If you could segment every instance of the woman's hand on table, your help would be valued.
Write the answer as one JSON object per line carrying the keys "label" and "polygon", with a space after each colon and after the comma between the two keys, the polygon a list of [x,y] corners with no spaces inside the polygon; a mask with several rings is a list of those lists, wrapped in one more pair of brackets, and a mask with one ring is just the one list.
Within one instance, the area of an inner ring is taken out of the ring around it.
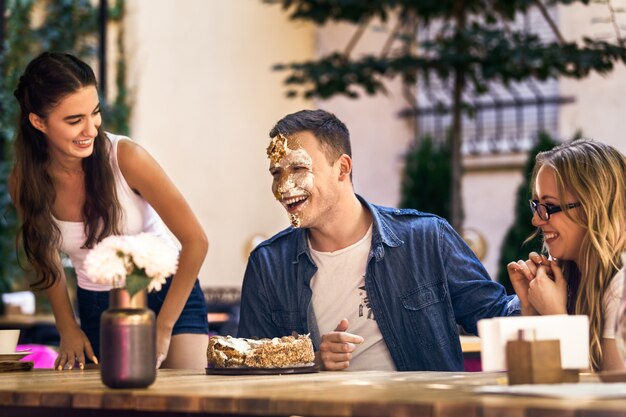
{"label": "woman's hand on table", "polygon": [[90,359],[97,364],[98,360],[94,353],[90,342],[85,334],[76,324],[71,327],[63,330],[59,330],[60,336],[60,340],[59,353],[53,367],[57,370],[63,370],[67,365],[67,369],[71,370],[77,362],[79,369],[84,369],[86,357]]}
{"label": "woman's hand on table", "polygon": [[157,317],[156,352],[156,367],[158,370],[167,357],[170,345],[172,333],[172,327],[163,325],[160,324]]}
{"label": "woman's hand on table", "polygon": [[334,331],[322,335],[318,355],[318,357],[324,370],[340,370],[345,369],[349,366],[352,356],[352,352],[356,349],[357,345],[362,343],[365,340],[360,336],[346,332],[349,325],[348,319],[342,319]]}

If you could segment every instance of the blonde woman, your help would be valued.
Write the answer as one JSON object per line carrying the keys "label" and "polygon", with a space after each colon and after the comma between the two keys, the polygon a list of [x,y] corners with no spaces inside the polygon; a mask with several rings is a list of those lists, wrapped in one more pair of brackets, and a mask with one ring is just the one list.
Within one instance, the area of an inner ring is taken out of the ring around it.
{"label": "blonde woman", "polygon": [[537,155],[531,183],[533,199],[529,202],[533,215],[532,223],[542,235],[548,257],[532,252],[526,261],[510,262],[507,267],[510,278],[522,305],[522,314],[583,314],[589,316],[590,358],[593,370],[612,370],[624,368],[624,361],[619,355],[615,341],[615,322],[622,294],[624,272],[620,254],[626,250],[626,157],[613,147],[591,140],[576,140]]}

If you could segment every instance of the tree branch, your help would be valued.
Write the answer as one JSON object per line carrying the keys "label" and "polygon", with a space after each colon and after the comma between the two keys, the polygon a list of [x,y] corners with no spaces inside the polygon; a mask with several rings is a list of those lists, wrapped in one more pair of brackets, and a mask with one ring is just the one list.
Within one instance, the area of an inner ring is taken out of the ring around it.
{"label": "tree branch", "polygon": [[616,20],[616,13],[611,0],[607,0],[607,6],[609,10],[611,23],[612,23],[616,36],[618,42],[620,46],[624,46],[624,41],[621,35],[621,32]]}
{"label": "tree branch", "polygon": [[400,29],[404,27],[405,21],[399,16],[395,25],[390,34],[387,38],[383,47],[381,51],[381,59],[387,56],[396,37]]}
{"label": "tree branch", "polygon": [[560,45],[564,45],[566,42],[556,24],[552,18],[549,14],[544,4],[539,0],[534,0],[534,2],[538,8],[544,18],[548,24],[559,42]]}
{"label": "tree branch", "polygon": [[362,36],[365,30],[371,21],[371,16],[359,25],[359,26],[354,34],[346,46],[344,51],[344,55],[348,58],[354,48]]}
{"label": "tree branch", "polygon": [[[398,19],[403,20],[403,24],[401,27],[409,40],[404,45],[402,52],[405,56],[413,55],[417,56],[419,53],[417,46],[418,36],[418,18],[415,14],[408,14],[405,19]],[[411,83],[403,82],[402,95],[413,111],[417,112],[418,105],[417,100],[417,94],[418,82]],[[418,138],[418,134],[417,117],[415,129],[416,139]],[[415,79],[417,80],[417,75]]]}

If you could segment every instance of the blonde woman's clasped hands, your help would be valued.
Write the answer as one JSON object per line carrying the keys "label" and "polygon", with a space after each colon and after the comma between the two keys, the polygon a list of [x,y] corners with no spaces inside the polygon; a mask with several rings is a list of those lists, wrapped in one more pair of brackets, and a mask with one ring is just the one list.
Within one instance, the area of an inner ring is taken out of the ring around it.
{"label": "blonde woman's clasped hands", "polygon": [[520,300],[522,307],[522,314],[527,315],[534,315],[567,314],[567,282],[558,264],[535,252],[530,252],[528,260],[508,263],[507,268],[511,282]]}

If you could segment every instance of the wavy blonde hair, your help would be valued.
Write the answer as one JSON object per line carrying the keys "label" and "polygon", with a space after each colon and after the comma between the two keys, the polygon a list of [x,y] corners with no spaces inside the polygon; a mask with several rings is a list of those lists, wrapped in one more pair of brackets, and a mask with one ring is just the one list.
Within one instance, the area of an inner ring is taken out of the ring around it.
{"label": "wavy blonde hair", "polygon": [[603,356],[601,341],[605,320],[603,306],[605,293],[612,279],[622,266],[620,255],[626,248],[626,157],[613,147],[593,140],[581,139],[560,145],[550,150],[537,155],[531,183],[534,196],[536,180],[539,169],[545,166],[552,168],[555,174],[559,196],[563,196],[567,192],[571,193],[577,202],[581,203],[580,209],[562,210],[565,215],[584,229],[585,233],[579,250],[580,266],[570,260],[558,261],[568,282],[568,313],[573,314],[586,314],[589,318],[590,361],[594,370],[600,369]]}

